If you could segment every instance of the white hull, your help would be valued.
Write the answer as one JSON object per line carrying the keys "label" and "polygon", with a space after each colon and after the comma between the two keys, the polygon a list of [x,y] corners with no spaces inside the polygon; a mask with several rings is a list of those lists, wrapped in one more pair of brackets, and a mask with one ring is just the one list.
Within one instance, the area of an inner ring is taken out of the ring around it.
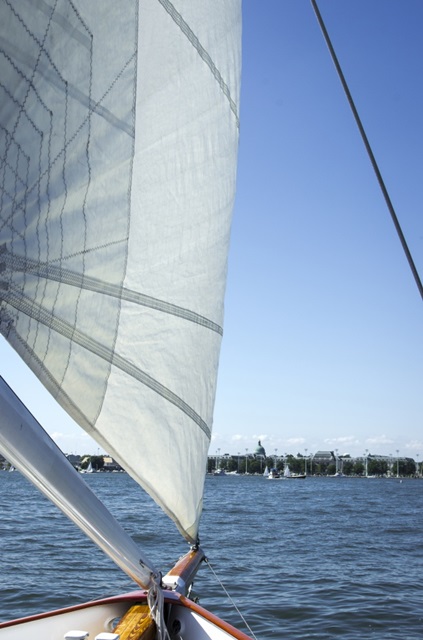
{"label": "white hull", "polygon": [[305,479],[306,477],[305,475],[301,475],[283,476],[270,476],[269,474],[268,479],[271,480],[292,480]]}
{"label": "white hull", "polygon": [[[98,635],[106,632],[112,633],[114,629],[114,621],[122,617],[127,610],[134,604],[146,601],[146,594],[142,591],[137,591],[132,593],[85,604],[16,621],[0,624],[0,640],[20,640],[27,638],[34,640],[62,640],[70,630],[81,630],[89,633],[88,640],[94,640]],[[170,592],[165,594],[165,613],[167,625],[172,638],[173,633],[187,640],[221,640],[231,638],[239,640],[249,640],[247,636],[186,598],[176,593]]]}

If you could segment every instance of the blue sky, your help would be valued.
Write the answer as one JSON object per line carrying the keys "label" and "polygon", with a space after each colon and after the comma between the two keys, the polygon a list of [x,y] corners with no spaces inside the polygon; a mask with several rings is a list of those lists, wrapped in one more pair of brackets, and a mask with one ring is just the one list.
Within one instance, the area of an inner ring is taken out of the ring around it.
{"label": "blue sky", "polygon": [[[243,68],[238,185],[230,252],[224,333],[211,453],[253,451],[259,438],[269,453],[292,453],[330,449],[360,455],[365,451],[415,456],[423,453],[422,417],[423,413],[423,305],[308,0],[243,0]],[[423,88],[423,3],[419,0],[319,0],[320,8],[420,274],[423,278]],[[97,446],[23,377],[3,340],[0,345],[0,362],[8,361],[8,381],[18,392],[65,452],[97,452]]]}
{"label": "blue sky", "polygon": [[[423,454],[423,392],[422,303],[309,2],[305,0],[244,0],[244,34],[241,133],[237,196],[232,236],[224,334],[212,449],[231,452],[253,450],[259,437],[268,452],[310,452],[321,448],[361,454],[365,451],[410,455]],[[423,3],[419,0],[320,0],[319,5],[420,274],[423,278],[423,151],[423,40]]]}

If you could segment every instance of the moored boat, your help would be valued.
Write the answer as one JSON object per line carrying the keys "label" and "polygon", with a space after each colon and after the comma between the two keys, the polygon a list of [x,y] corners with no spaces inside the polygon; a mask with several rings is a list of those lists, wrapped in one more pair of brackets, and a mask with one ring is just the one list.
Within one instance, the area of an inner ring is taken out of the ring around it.
{"label": "moored boat", "polygon": [[306,474],[303,474],[291,473],[290,469],[288,464],[286,464],[284,468],[283,478],[286,479],[304,479],[307,477]]}
{"label": "moored boat", "polygon": [[281,478],[281,476],[279,472],[276,468],[271,468],[267,475],[267,479],[272,480]]}

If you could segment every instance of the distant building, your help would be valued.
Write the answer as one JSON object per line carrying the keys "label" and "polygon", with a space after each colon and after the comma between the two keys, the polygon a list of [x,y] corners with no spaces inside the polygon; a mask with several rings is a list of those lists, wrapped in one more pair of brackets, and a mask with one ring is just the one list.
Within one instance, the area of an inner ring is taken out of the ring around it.
{"label": "distant building", "polygon": [[103,457],[104,464],[103,468],[103,471],[118,471],[122,470],[122,467],[110,456],[106,455],[104,456]]}
{"label": "distant building", "polygon": [[313,458],[313,462],[318,463],[330,463],[334,461],[335,460],[335,456],[333,451],[318,451],[314,454]]}
{"label": "distant building", "polygon": [[256,448],[254,453],[255,457],[259,457],[266,458],[266,453],[264,447],[262,446],[260,441],[258,441],[258,445]]}
{"label": "distant building", "polygon": [[79,469],[80,467],[81,461],[81,457],[80,455],[72,454],[67,454],[66,457],[70,463],[71,463],[74,468]]}

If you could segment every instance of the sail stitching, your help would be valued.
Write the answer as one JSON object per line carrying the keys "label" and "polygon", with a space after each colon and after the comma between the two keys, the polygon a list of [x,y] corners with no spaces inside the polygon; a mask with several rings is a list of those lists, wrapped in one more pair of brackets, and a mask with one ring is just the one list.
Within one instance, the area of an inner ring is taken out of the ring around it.
{"label": "sail stitching", "polygon": [[[42,172],[40,171],[37,181],[25,193],[26,198],[34,189],[39,188],[41,182],[46,176],[53,165],[58,161],[65,151],[74,141],[83,128],[88,122],[93,112],[101,116],[107,120],[112,124],[124,130],[130,137],[134,138],[134,130],[133,126],[129,127],[126,124],[125,127],[113,116],[116,122],[112,122],[110,118],[102,110],[101,103],[103,102],[125,70],[135,59],[134,53],[123,66],[110,85],[97,102],[89,97],[88,102],[89,109],[87,117],[81,122],[78,128],[61,149],[54,158],[49,161],[49,166]],[[24,108],[25,103],[30,90],[34,92],[39,102],[47,112],[49,111],[38,94],[32,81],[32,79],[28,79],[18,68],[2,46],[1,52],[17,74],[27,83],[28,87],[26,96],[21,105],[17,102],[1,82],[0,86],[6,92],[11,100],[16,103],[19,111],[13,131],[9,134],[10,141],[6,149],[5,157],[12,141],[16,144],[15,139],[15,134],[20,118],[23,113],[42,139],[44,133],[38,129],[29,117]],[[68,82],[61,78],[62,84],[65,88],[65,93],[72,96],[72,92],[74,88],[69,88]],[[51,61],[52,66],[60,77],[59,72]],[[21,202],[15,202],[16,206],[21,207]],[[9,221],[4,220],[3,226]],[[38,63],[37,67],[42,67]],[[36,70],[34,69],[32,78]]]}
{"label": "sail stitching", "polygon": [[115,366],[152,390],[179,409],[200,427],[209,440],[211,439],[211,431],[207,424],[196,411],[181,398],[153,377],[110,349],[74,327],[64,320],[54,316],[47,310],[19,292],[15,292],[11,287],[1,296],[9,304],[26,315],[93,353],[95,355]]}
{"label": "sail stitching", "polygon": [[20,347],[18,351],[23,358],[25,362],[31,362],[31,367],[34,372],[37,372],[37,376],[40,380],[49,379],[49,390],[51,394],[56,400],[60,397],[61,404],[68,412],[74,416],[78,423],[91,433],[95,431],[92,423],[87,416],[76,403],[74,403],[70,397],[63,389],[53,376],[50,369],[47,368],[33,349],[28,344],[15,328],[12,318],[6,310],[2,310],[0,317],[0,333],[11,343],[19,343]]}
{"label": "sail stitching", "polygon": [[[67,148],[87,123],[89,128],[93,111],[98,111],[99,102],[95,103],[91,96],[91,80],[92,72],[90,71],[90,87],[88,97],[89,112],[87,116],[79,126],[77,130],[69,140],[64,140],[63,148],[52,161],[51,156],[52,114],[48,108],[44,105],[34,86],[33,81],[34,76],[37,72],[45,76],[47,80],[56,85],[59,80],[59,86],[64,88],[66,98],[65,103],[65,115],[67,111],[69,91],[69,85],[64,79],[44,47],[44,43],[51,23],[56,6],[48,7],[49,11],[44,11],[48,16],[48,21],[42,41],[32,34],[28,27],[12,6],[8,4],[15,17],[21,24],[33,41],[37,44],[38,54],[32,63],[32,74],[29,79],[18,69],[8,54],[3,50],[3,54],[18,75],[26,82],[26,94],[21,104],[17,104],[18,116],[16,120],[12,134],[8,138],[10,147],[20,119],[23,115],[28,118],[25,107],[30,91],[34,92],[39,102],[45,110],[50,123],[46,137],[42,131],[38,131],[40,154],[43,141],[47,139],[47,167],[43,170],[38,172],[38,178],[31,188],[23,190],[25,200],[30,192],[37,189],[36,201],[40,202],[40,183],[45,178],[47,182],[46,188],[47,202],[47,221],[49,216],[50,203],[49,190],[51,168],[62,157],[65,164]],[[88,131],[86,146],[86,154],[88,177],[82,210],[82,214],[85,220],[86,200],[90,182],[89,135]],[[14,204],[14,209],[3,224],[8,225],[14,233],[13,215],[16,210],[22,210],[25,217],[25,211],[16,196],[9,195]],[[126,62],[105,92],[100,101],[104,100],[107,95],[114,87],[118,79],[134,58],[134,53]],[[88,45],[92,48],[93,39],[91,34],[84,24],[76,10],[72,5],[74,11],[77,15],[80,22],[84,27],[89,35],[85,38],[84,47]],[[41,52],[46,55],[53,73],[41,61]],[[37,222],[36,229],[38,251],[40,255],[39,222]],[[46,244],[47,254],[49,254],[49,239],[48,228],[46,223]],[[90,70],[92,65],[92,49],[90,53]],[[133,127],[127,131],[133,138]],[[60,218],[61,233],[63,239],[62,219]],[[25,238],[19,234],[23,242],[26,248]],[[5,42],[5,48],[14,46]],[[66,168],[62,167],[62,175],[64,176]],[[86,252],[81,252],[82,260]],[[24,59],[23,63],[28,63],[28,59]],[[86,222],[83,228],[86,232]],[[41,170],[41,157],[39,159]],[[55,295],[57,300],[58,290]],[[63,203],[62,212],[65,205]],[[65,186],[66,181],[64,177]]]}
{"label": "sail stitching", "polygon": [[[29,80],[14,63],[12,58],[6,51],[11,48],[13,49],[13,59],[19,59],[19,50],[0,38],[2,46],[1,52],[14,70],[24,81],[27,85],[26,94],[21,105],[17,102],[4,85],[0,83],[0,85],[17,107],[18,113],[12,133],[8,137],[11,139],[6,148],[6,155],[14,136],[22,114],[27,118],[42,139],[43,134],[30,119],[24,108],[26,102],[30,91],[34,91],[38,101],[48,113],[49,111],[36,90],[32,80],[35,74],[36,70],[43,75],[45,75],[43,66],[40,60],[41,51],[43,51],[48,58],[50,66],[54,69],[57,75],[60,79],[60,85],[65,87],[66,94],[71,93],[75,88],[69,89],[68,83],[64,80],[59,71],[44,48],[43,43],[33,36],[26,25],[21,18],[12,7],[8,1],[7,3],[11,10],[28,34],[39,46],[39,54],[35,62],[30,65],[32,67],[32,76]],[[101,112],[100,105],[112,89],[125,70],[134,60],[135,54],[133,54],[123,66],[101,98],[96,102],[91,98],[88,100],[89,112],[95,112],[104,117],[110,121],[106,114]],[[43,173],[39,172],[39,177],[37,183],[27,192],[29,193],[38,186],[40,181],[45,177],[49,170],[62,154],[63,149],[59,153],[49,164],[49,166]],[[90,115],[80,124],[78,129],[67,143],[67,147],[71,144],[88,120]],[[127,133],[132,137],[134,136],[134,130],[133,126],[128,128],[124,122]],[[113,124],[122,128],[122,123],[118,121]],[[50,23],[54,18],[50,15]],[[50,75],[48,80],[52,81]]]}
{"label": "sail stitching", "polygon": [[[36,190],[36,199],[40,204],[41,198],[40,186],[43,179],[47,180],[46,190],[47,200],[47,220],[50,203],[48,192],[50,181],[50,171],[54,164],[62,158],[66,164],[66,150],[76,138],[84,126],[91,121],[91,110],[70,139],[66,140],[66,135],[62,148],[52,160],[50,155],[52,127],[52,114],[39,96],[32,81],[37,70],[42,73],[40,58],[41,53],[44,49],[43,43],[47,33],[41,43],[30,31],[19,15],[10,7],[13,13],[33,40],[38,44],[38,55],[32,70],[32,75],[29,79],[24,75],[5,51],[2,52],[15,72],[23,79],[27,87],[25,96],[21,104],[17,103],[10,94],[9,98],[16,103],[18,114],[12,133],[7,136],[9,149],[14,140],[14,135],[21,117],[25,116],[33,126],[39,137],[39,150],[40,148],[38,178],[30,189],[26,183],[21,202],[14,194],[8,194],[13,204],[13,208],[9,216],[3,220],[3,226],[9,226],[13,235],[15,231],[13,221],[15,212],[21,210],[25,218],[26,210],[23,204],[31,193]],[[42,131],[38,129],[28,116],[25,109],[25,105],[30,91],[34,92],[38,101],[46,112],[50,122],[49,131],[45,137]],[[99,101],[95,104],[89,94],[89,105],[93,111],[98,111],[99,102],[103,101],[107,95],[113,88],[119,78],[134,58],[134,53],[125,63]],[[65,104],[65,115],[67,112],[69,85],[62,77],[59,71],[50,58],[49,54],[45,51],[51,65],[60,79],[60,84],[64,87],[66,99]],[[42,172],[41,168],[41,148],[46,137],[48,159],[47,166]],[[39,222],[37,222],[35,234],[37,238],[38,252],[40,254]],[[49,242],[48,229],[46,224],[46,240],[48,253]],[[86,149],[88,170],[89,174],[88,138]],[[26,251],[25,237],[16,231],[23,242]],[[63,238],[62,218],[60,217],[61,234]],[[133,138],[133,128],[127,131]],[[61,175],[65,176],[65,167],[63,166]],[[52,19],[52,11],[49,12],[50,23]],[[86,40],[92,43],[92,36]],[[66,181],[64,177],[65,191],[66,189]],[[82,211],[84,216],[85,204]],[[84,258],[85,252],[80,253]],[[86,192],[84,202],[86,202]],[[62,212],[65,205],[63,203]],[[87,189],[89,188],[89,179]]]}
{"label": "sail stitching", "polygon": [[[31,91],[34,87],[33,82],[35,76],[40,65],[43,50],[49,58],[48,54],[45,50],[44,44],[50,29],[51,19],[57,5],[58,0],[56,0],[50,11],[42,40],[39,40],[29,29],[22,17],[12,6],[10,2],[6,0],[8,7],[17,20],[32,39],[37,45],[38,49],[35,63],[32,68],[30,78],[25,78],[26,83],[25,94],[19,108],[18,114],[11,135],[10,143],[15,140],[16,133],[23,113],[26,117],[26,105]],[[46,115],[50,124],[46,129],[48,133],[47,137],[47,152],[48,160],[46,174],[47,172],[47,183],[46,190],[48,203],[47,208],[47,219],[48,219],[50,208],[50,198],[48,195],[48,186],[50,183],[51,155],[51,147],[52,125],[53,115],[50,109],[46,109]],[[41,254],[41,248],[39,228],[40,221],[37,218],[35,233],[37,241],[38,252],[39,258]],[[42,131],[39,148],[39,163],[41,167],[41,150],[44,139],[44,134]],[[41,200],[40,181],[37,181],[37,192],[38,204]],[[34,343],[36,342],[38,335],[38,325],[36,325]],[[36,288],[36,296],[39,287],[41,283],[37,281]],[[35,90],[38,101],[45,106]],[[43,299],[47,284],[48,283],[44,283],[44,292],[41,295]],[[49,244],[49,239],[47,233],[47,251]],[[13,68],[15,66],[12,61]]]}
{"label": "sail stitching", "polygon": [[[92,174],[90,151],[92,124],[92,112],[89,108],[86,119],[87,127],[87,131],[85,149],[85,159],[87,175],[87,180],[82,202],[81,210],[83,221],[83,253],[81,257],[82,261],[82,270],[85,274],[85,250],[87,246],[88,231],[87,226],[87,208],[88,194],[91,186]],[[81,24],[85,27],[90,39],[89,58],[88,89],[88,96],[90,104],[92,99],[93,60],[93,34],[82,19],[72,1],[71,6]],[[80,288],[76,299],[76,303],[73,309],[73,320],[71,340],[71,346],[73,343],[73,334],[77,331],[76,326],[78,319],[78,313],[81,313],[79,309],[82,295],[82,288]],[[72,349],[69,348],[62,379],[63,381],[70,366]]]}
{"label": "sail stitching", "polygon": [[[84,264],[87,247],[86,205],[91,182],[90,136],[92,115],[95,113],[134,139],[134,124],[119,120],[102,106],[108,95],[116,89],[117,83],[124,73],[136,60],[136,50],[126,59],[105,89],[99,100],[95,101],[92,95],[92,77],[93,35],[84,22],[72,2],[68,3],[77,17],[79,25],[76,29],[79,35],[78,40],[89,52],[89,84],[86,93],[81,92],[78,88],[68,83],[55,63],[45,45],[50,26],[54,21],[67,31],[70,24],[62,15],[55,15],[59,0],[52,6],[36,4],[48,18],[41,38],[37,37],[10,3],[6,0],[11,11],[37,48],[36,55],[32,57],[17,50],[11,42],[1,39],[3,54],[16,74],[24,80],[25,93],[20,103],[16,103],[17,118],[12,132],[7,136],[8,146],[14,143],[15,134],[21,117],[28,118],[26,107],[29,95],[32,91],[44,109],[47,120],[47,131],[38,130],[39,166],[37,178],[30,187],[27,179],[21,202],[18,191],[10,195],[12,210],[3,222],[4,226],[10,227],[13,239],[15,224],[14,216],[17,210],[26,217],[25,202],[32,193],[39,210],[41,206],[41,193],[46,195],[45,248],[49,257],[51,247],[48,224],[51,203],[50,192],[50,176],[53,166],[59,162],[65,188],[65,199],[62,204],[62,213],[66,205],[66,161],[67,151],[86,126],[85,154],[87,177],[81,210],[83,220],[84,250],[79,253],[83,262],[81,273],[85,273]],[[65,95],[64,106],[65,124],[61,149],[52,158],[51,149],[52,121],[53,114],[46,106],[38,94],[33,81],[37,73],[53,86],[58,87]],[[87,113],[77,124],[77,128],[69,138],[66,125],[69,97],[80,102],[87,107]],[[42,306],[48,282],[39,280],[35,285],[38,292],[35,296]],[[41,261],[40,227],[42,223],[38,217],[35,227],[36,245],[38,249],[38,261]],[[73,311],[74,323],[76,327],[79,300],[83,287],[84,276],[80,275],[80,291]],[[58,261],[63,261],[63,216],[59,216],[60,233],[62,250]],[[30,69],[29,76],[16,66],[15,59]],[[62,377],[63,382],[70,361],[71,350],[69,350]],[[19,235],[26,255],[27,246],[26,237],[19,230]],[[61,287],[57,287],[53,302],[53,315]],[[45,358],[49,349],[50,333],[43,348]],[[42,150],[44,146],[47,161],[42,166]],[[34,336],[34,346],[38,337],[38,324]],[[41,59],[42,54],[46,56],[47,63]],[[27,273],[24,269],[24,289]],[[42,191],[41,186],[43,179],[46,183]],[[86,36],[82,34],[81,26],[85,31]],[[74,29],[70,35],[76,35]],[[127,242],[127,236],[121,242]]]}
{"label": "sail stitching", "polygon": [[[134,137],[134,128],[126,122],[118,118],[108,109],[101,104],[105,98],[124,71],[135,60],[135,52],[126,62],[104,94],[96,101],[91,97],[86,95],[79,89],[73,85],[69,85],[69,95],[90,111],[95,113],[101,117],[114,127],[118,128],[131,137]],[[0,37],[1,50],[7,58],[13,57],[18,60],[30,68],[36,64],[29,56],[24,57],[17,47],[6,41]],[[47,64],[39,63],[37,68],[39,73],[53,86],[62,89],[64,81],[51,59],[48,60],[60,79],[60,83],[56,78],[56,74],[52,73]],[[47,56],[49,54],[44,50]]]}
{"label": "sail stitching", "polygon": [[170,0],[159,0],[160,3],[190,42],[197,51],[199,55],[209,68],[229,103],[231,110],[235,116],[237,128],[240,126],[239,117],[236,104],[232,99],[229,87],[224,80],[219,70],[208,52],[203,46],[188,24],[177,10]]}
{"label": "sail stitching", "polygon": [[10,255],[3,244],[0,248],[0,253],[3,257],[5,265],[11,270],[24,272],[32,275],[97,292],[153,309],[188,320],[216,332],[223,336],[223,330],[221,326],[205,317],[193,311],[166,301],[158,299],[130,289],[102,281],[96,278],[76,273],[69,270],[43,263],[38,263],[34,261]]}
{"label": "sail stitching", "polygon": [[[64,242],[64,235],[63,218],[65,213],[68,196],[68,190],[66,177],[67,159],[67,152],[66,141],[68,137],[68,109],[69,103],[68,84],[66,81],[65,90],[64,115],[63,130],[63,158],[61,170],[63,183],[63,200],[61,210],[59,217],[60,239],[60,256],[59,260],[61,265],[62,261]],[[52,305],[52,312],[54,315],[59,296],[60,290],[60,286],[57,286],[55,296]],[[61,388],[69,366],[69,353],[59,386]],[[50,334],[48,337],[48,346],[50,342]]]}
{"label": "sail stitching", "polygon": [[[15,207],[9,216],[1,221],[0,228],[0,232],[6,225],[10,228],[12,235],[15,234],[22,240],[24,240],[24,235],[19,230],[14,228],[12,223],[13,219],[13,215],[17,210],[21,210],[25,219],[26,208],[19,203],[16,203],[16,199],[13,194],[6,188],[5,179],[5,171],[8,169],[13,172],[15,179],[15,192],[17,191],[19,182],[25,188],[28,182],[23,180],[12,166],[7,159],[7,152],[0,164],[0,170],[3,169],[3,179],[1,187],[1,198],[0,203],[1,209],[3,212],[4,196],[8,196],[9,200],[14,202]],[[7,142],[6,147],[8,148],[13,145],[17,152],[16,164],[19,164],[19,160],[22,156],[25,160],[26,170],[26,175],[28,178],[28,173],[30,160],[28,156],[24,153],[20,145],[15,141],[11,140],[11,136],[7,130],[3,127],[0,127],[1,130],[4,131]],[[26,199],[26,189],[23,197]],[[1,84],[0,87],[3,88]]]}
{"label": "sail stitching", "polygon": [[[70,147],[70,146],[87,122],[88,120],[88,116],[80,125],[78,129],[66,143],[60,151],[51,161],[48,168],[44,170],[44,172],[40,172],[37,181],[24,194],[25,199],[31,194],[34,189],[39,188],[40,183],[54,164],[65,154],[66,149]],[[13,216],[13,210],[9,217],[3,219],[3,223],[0,229],[8,225],[12,229],[10,221]],[[15,208],[21,208],[24,212],[21,201],[14,201]],[[107,91],[102,98],[103,100],[107,93]],[[42,131],[39,136],[43,136]],[[128,238],[123,238],[125,242]],[[13,144],[17,144],[15,140]],[[11,134],[8,135],[12,138]]]}
{"label": "sail stitching", "polygon": [[[57,9],[51,17],[51,21],[62,27],[63,31],[71,35],[73,41],[75,40],[89,51],[91,47],[91,38],[80,31]],[[41,12],[48,16],[50,15],[51,7],[43,0],[31,0],[31,5]],[[74,3],[70,3],[72,8],[78,17],[81,24],[83,24],[85,31],[90,32],[87,28],[73,4]]]}
{"label": "sail stitching", "polygon": [[[32,74],[30,79],[27,79],[11,60],[10,62],[20,76],[25,79],[27,86],[26,93],[20,108],[13,132],[13,139],[22,113],[26,113],[25,107],[31,90],[35,91],[39,102],[43,104],[34,87],[33,80],[37,72],[47,77],[52,81],[53,77],[59,79],[59,85],[66,88],[66,97],[68,93],[68,84],[51,58],[49,53],[44,46],[53,18],[57,5],[57,0],[47,13],[48,19],[42,40],[38,39],[30,30],[20,15],[8,4],[12,12],[33,41],[37,44],[38,54],[31,70]],[[47,112],[47,116],[49,120],[48,133],[46,137],[41,131],[41,141],[39,146],[40,156],[44,138],[47,138],[47,166],[42,174],[40,170],[39,178],[33,186],[38,192],[38,202],[41,203],[41,194],[40,187],[42,178],[46,177],[46,184],[45,191],[47,198],[45,229],[46,251],[49,255],[50,240],[47,222],[49,218],[51,201],[49,196],[50,174],[53,165],[51,157],[51,138],[53,130],[53,113],[43,105]],[[86,120],[88,127],[87,141],[85,146],[88,177],[82,205],[82,214],[84,221],[84,248],[86,245],[87,233],[86,214],[85,216],[87,198],[90,181],[90,165],[89,150],[91,111],[89,111]],[[91,104],[92,68],[92,49],[90,50],[89,98]],[[55,73],[46,70],[41,61],[42,52],[47,57],[49,64]],[[41,250],[39,228],[39,219],[37,219],[36,232],[39,257]],[[75,323],[77,316],[80,294],[79,295],[74,310]],[[43,301],[46,292],[47,282],[44,282],[44,292],[40,294]],[[45,355],[47,354],[50,337],[49,335],[44,350]],[[38,323],[35,332],[34,345],[38,337]],[[35,298],[41,282],[37,281]],[[64,149],[58,154],[56,160],[64,153]],[[81,23],[83,22],[75,9],[74,10]],[[92,46],[92,33],[89,39],[91,48]],[[67,364],[63,375],[66,375]],[[81,257],[84,262],[85,253]],[[75,135],[81,130],[82,124]],[[41,168],[41,156],[39,162]],[[71,355],[68,354],[68,362]],[[57,84],[55,79],[54,84]]]}

